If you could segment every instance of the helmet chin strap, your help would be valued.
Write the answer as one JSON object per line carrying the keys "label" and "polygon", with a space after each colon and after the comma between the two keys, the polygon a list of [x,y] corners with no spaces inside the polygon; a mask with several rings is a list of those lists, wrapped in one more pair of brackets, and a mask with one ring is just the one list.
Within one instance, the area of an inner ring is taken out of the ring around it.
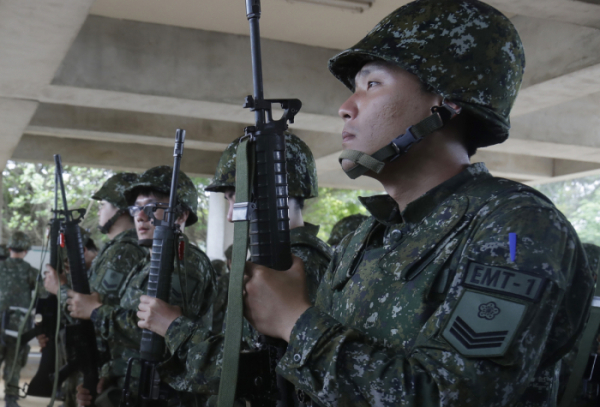
{"label": "helmet chin strap", "polygon": [[119,209],[115,214],[115,215],[108,220],[105,224],[101,226],[99,225],[98,227],[99,231],[103,234],[107,234],[111,231],[110,230],[119,217],[124,214],[127,213],[127,209]]}
{"label": "helmet chin strap", "polygon": [[432,114],[417,124],[409,127],[405,133],[392,140],[392,142],[371,155],[355,150],[344,150],[339,157],[340,166],[343,160],[348,160],[352,162],[356,165],[350,169],[344,171],[351,179],[355,179],[369,171],[380,173],[384,167],[386,162],[391,162],[407,152],[413,145],[419,142],[426,136],[441,128],[461,111],[460,107],[456,109],[450,106],[444,101],[441,106],[435,106],[431,108]]}

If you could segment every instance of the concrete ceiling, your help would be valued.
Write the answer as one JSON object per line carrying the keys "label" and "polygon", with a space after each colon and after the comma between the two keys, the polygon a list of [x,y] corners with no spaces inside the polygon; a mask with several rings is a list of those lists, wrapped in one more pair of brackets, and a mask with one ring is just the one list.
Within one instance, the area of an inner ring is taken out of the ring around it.
{"label": "concrete ceiling", "polygon": [[[252,121],[252,114],[240,107],[244,97],[252,91],[248,29],[243,0],[5,0],[0,3],[0,139],[4,147],[0,152],[0,165],[11,159],[29,161],[51,161],[53,153],[62,152],[65,163],[135,170],[170,162],[173,136],[177,127],[187,128],[188,137],[184,168],[189,173],[211,176],[222,149]],[[491,4],[503,11],[516,25],[524,42],[528,61],[523,87],[512,113],[513,130],[508,143],[480,150],[474,161],[485,161],[494,174],[532,183],[550,182],[590,174],[600,174],[600,26],[600,6],[571,0],[490,0]],[[298,97],[304,104],[293,129],[315,152],[321,185],[349,188],[379,188],[371,179],[349,180],[337,166],[342,121],[337,117],[337,109],[349,92],[328,73],[326,65],[328,58],[359,40],[383,17],[407,1],[375,0],[371,8],[360,14],[325,6],[278,0],[263,0],[262,32],[266,97]]]}

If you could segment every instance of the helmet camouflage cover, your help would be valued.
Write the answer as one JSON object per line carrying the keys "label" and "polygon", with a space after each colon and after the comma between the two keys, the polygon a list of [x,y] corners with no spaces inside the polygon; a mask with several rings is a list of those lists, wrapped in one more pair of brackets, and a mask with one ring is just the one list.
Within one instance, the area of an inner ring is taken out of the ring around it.
{"label": "helmet camouflage cover", "polygon": [[333,228],[330,236],[327,242],[329,245],[334,246],[338,245],[345,236],[352,232],[356,231],[360,225],[368,217],[361,214],[354,214],[341,219],[335,224]]}
{"label": "helmet camouflage cover", "polygon": [[[307,199],[318,196],[318,181],[315,161],[311,151],[304,141],[291,133],[285,132],[286,152],[286,162],[288,178],[288,186],[289,196]],[[204,189],[207,191],[214,192],[223,192],[227,189],[235,187],[236,156],[237,148],[240,139],[238,138],[227,147],[220,158],[212,183]]]}
{"label": "helmet camouflage cover", "polygon": [[9,249],[22,250],[26,251],[30,250],[31,246],[31,240],[28,235],[21,231],[17,231],[13,233],[8,242],[7,245]]}
{"label": "helmet camouflage cover", "polygon": [[360,42],[330,59],[329,70],[350,89],[354,90],[354,76],[368,61],[383,60],[396,65],[415,75],[434,92],[462,107],[473,119],[474,128],[472,132],[476,137],[475,144],[479,147],[500,143],[507,139],[510,126],[509,114],[521,85],[525,64],[525,56],[520,37],[512,23],[501,13],[492,7],[476,0],[418,0],[401,7],[386,17]]}
{"label": "helmet camouflage cover", "polygon": [[109,178],[102,186],[91,198],[95,200],[104,200],[109,202],[117,208],[122,209],[127,209],[128,205],[127,201],[124,195],[125,190],[132,184],[136,182],[138,178],[138,175],[134,173],[118,173]]}
{"label": "helmet camouflage cover", "polygon": [[[173,171],[171,166],[158,166],[150,169],[141,174],[136,182],[132,183],[124,192],[126,199],[129,204],[133,204],[137,196],[137,191],[141,188],[149,188],[163,194],[169,195],[171,187],[172,173]],[[196,187],[190,178],[181,170],[178,177],[177,198],[177,203],[190,212],[189,216],[186,222],[187,227],[197,222],[198,195]]]}

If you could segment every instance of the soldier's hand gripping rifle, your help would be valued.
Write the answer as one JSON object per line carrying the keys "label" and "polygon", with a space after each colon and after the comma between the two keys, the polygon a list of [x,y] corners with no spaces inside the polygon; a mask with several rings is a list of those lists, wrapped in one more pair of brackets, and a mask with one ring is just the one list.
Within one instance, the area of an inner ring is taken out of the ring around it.
{"label": "soldier's hand gripping rifle", "polygon": [[[264,99],[259,22],[261,11],[260,0],[246,0],[246,12],[250,27],[254,95],[246,97],[245,106],[255,112],[255,126],[248,127],[237,151],[236,176],[236,203],[234,207],[233,220],[245,226],[235,226],[233,265],[230,281],[227,322],[223,367],[219,391],[219,407],[232,407],[235,397],[242,397],[250,401],[253,406],[293,406],[291,384],[275,374],[276,363],[286,350],[286,343],[261,336],[259,351],[239,354],[242,318],[241,292],[246,246],[243,242],[247,238],[249,221],[250,252],[252,262],[278,270],[288,270],[292,264],[290,244],[287,174],[284,133],[303,104],[297,99]],[[284,111],[280,120],[274,120],[272,114],[272,104],[279,104]]]}
{"label": "soldier's hand gripping rifle", "polygon": [[[64,381],[72,372],[79,371],[83,374],[83,387],[89,390],[92,397],[96,397],[96,389],[98,382],[98,368],[97,347],[93,323],[89,320],[78,320],[77,322],[66,326],[66,337],[67,363],[59,372],[59,382]],[[75,292],[88,295],[91,293],[85,264],[84,247],[79,226],[78,226],[85,213],[85,209],[68,210],[68,207],[62,173],[61,155],[54,155],[59,183],[63,204],[64,221],[61,228],[61,246],[64,241],[68,258],[72,288]]]}
{"label": "soldier's hand gripping rifle", "polygon": [[[148,210],[146,214],[152,221],[155,227],[153,237],[147,295],[164,301],[168,303],[174,266],[176,247],[181,235],[180,227],[175,223],[178,214],[177,207],[177,191],[178,179],[185,138],[185,130],[177,129],[174,151],[174,162],[168,208],[164,208],[164,216],[162,220],[157,219],[154,212],[162,207],[146,207]],[[129,360],[125,383],[120,404],[121,407],[134,406],[152,407],[167,406],[169,394],[168,388],[162,385],[156,368],[164,357],[165,349],[165,338],[149,330],[144,329],[142,333],[139,362],[141,366],[138,400],[134,400],[130,389],[132,364],[138,359],[133,358]]]}
{"label": "soldier's hand gripping rifle", "polygon": [[[53,382],[51,375],[55,373],[56,369],[56,340],[55,336],[58,320],[58,301],[55,295],[49,294],[47,298],[38,298],[36,305],[36,314],[42,315],[42,319],[33,330],[23,335],[23,343],[27,342],[35,336],[43,334],[48,338],[46,345],[41,350],[41,358],[38,370],[27,387],[27,395],[38,397],[51,397],[53,393]],[[58,254],[60,227],[63,220],[62,215],[62,211],[58,209],[58,168],[55,168],[54,206],[53,213],[53,217],[50,221],[49,226],[49,240],[50,266],[59,274],[62,266],[59,262]]]}

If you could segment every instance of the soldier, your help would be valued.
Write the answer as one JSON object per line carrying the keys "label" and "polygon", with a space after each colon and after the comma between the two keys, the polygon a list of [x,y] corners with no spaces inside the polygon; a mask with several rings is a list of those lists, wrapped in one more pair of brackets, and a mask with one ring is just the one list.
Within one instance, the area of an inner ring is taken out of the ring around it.
{"label": "soldier", "polygon": [[[91,239],[83,239],[88,241],[85,246],[86,265],[89,269],[89,277],[90,289],[99,299],[102,303],[110,305],[118,305],[120,300],[119,292],[129,272],[146,257],[147,250],[138,245],[136,232],[134,228],[133,219],[129,213],[128,207],[124,192],[131,184],[137,181],[137,174],[131,173],[119,173],[109,178],[91,198],[99,202],[98,217],[98,229],[109,237],[110,241],[104,245],[92,264],[88,265],[88,253],[93,253],[90,243]],[[98,347],[101,364],[107,363],[110,358],[107,345],[98,335]],[[68,295],[68,285],[61,285],[61,298],[66,310]],[[67,398],[75,397],[75,386],[72,393],[67,391]],[[65,406],[76,405],[74,401]]]}
{"label": "soldier", "polygon": [[[361,42],[329,60],[330,71],[353,92],[338,110],[343,121],[341,165],[352,179],[365,174],[381,183],[388,194],[360,199],[372,216],[340,243],[319,288],[315,306],[300,288],[305,285],[304,266],[297,258],[289,271],[282,272],[255,265],[246,267],[244,304],[246,317],[259,332],[288,342],[287,351],[279,363],[277,371],[321,406],[556,406],[560,360],[576,341],[587,318],[594,283],[583,248],[572,226],[545,196],[525,185],[492,177],[483,163],[471,164],[469,157],[480,147],[503,142],[508,136],[510,111],[520,86],[525,62],[521,41],[512,23],[497,10],[476,0],[421,0],[406,4],[382,20]],[[540,390],[529,399],[528,385]]]}
{"label": "soldier", "polygon": [[[0,263],[0,274],[2,281],[0,288],[0,312],[2,312],[2,322],[3,330],[0,340],[0,363],[4,362],[4,368],[3,375],[5,383],[5,398],[7,407],[18,407],[20,370],[26,363],[30,347],[26,344],[21,344],[20,348],[16,350],[16,337],[7,335],[6,330],[18,331],[30,304],[32,292],[36,286],[36,281],[39,271],[31,266],[24,259],[31,247],[31,242],[29,236],[20,231],[13,233],[7,245],[9,250],[9,258]],[[17,361],[15,369],[11,377],[11,370],[15,357]]]}
{"label": "soldier", "polygon": [[345,236],[352,232],[356,231],[362,222],[367,219],[367,216],[360,214],[355,214],[346,217],[338,221],[334,226],[331,233],[327,243],[334,248],[338,245]]}
{"label": "soldier", "polygon": [[[151,297],[146,296],[150,261],[149,254],[137,265],[131,271],[123,284],[119,305],[102,304],[97,296],[88,296],[69,292],[69,308],[73,317],[91,319],[102,338],[108,342],[111,355],[111,361],[103,367],[98,390],[101,395],[97,398],[118,406],[124,382],[128,360],[132,357],[138,357],[142,330],[138,325],[143,326],[136,314],[138,307],[152,301]],[[176,259],[175,270],[180,269],[182,278],[177,272],[172,275],[170,303],[165,305],[168,311],[195,323],[209,311],[213,299],[216,276],[206,255],[184,235],[184,245],[183,260]],[[154,227],[146,213],[159,204],[168,204],[172,172],[172,168],[167,166],[158,166],[146,171],[125,191],[130,213],[134,218],[139,244],[150,247],[152,242]],[[192,225],[198,220],[196,213],[198,202],[197,190],[188,176],[180,172],[177,194],[178,205],[176,222],[183,232],[184,227]],[[87,390],[80,387],[78,397],[80,405],[89,405],[91,399]],[[180,394],[170,400],[173,405],[185,405],[190,402],[186,395]],[[132,388],[135,397],[137,393],[137,378],[139,371],[134,368]],[[164,213],[159,208],[155,214],[160,219]],[[211,324],[210,317],[206,323]]]}
{"label": "soldier", "polygon": [[[562,359],[561,374],[561,393],[564,391],[564,395],[560,402],[559,407],[593,407],[598,406],[600,399],[600,326],[598,326],[598,320],[591,315],[589,319],[582,338],[589,334],[593,335],[595,330],[595,338],[591,339],[591,348],[583,348],[585,340],[581,341],[580,346],[574,349]],[[596,280],[600,272],[600,246],[585,242],[583,245]],[[594,301],[592,306],[598,307],[600,298],[600,285],[596,284]],[[581,362],[581,366],[576,365]]]}
{"label": "soldier", "polygon": [[[286,137],[286,162],[288,173],[288,184],[290,208],[291,251],[311,267],[307,277],[309,298],[312,302],[316,297],[317,288],[331,258],[331,249],[316,236],[320,227],[304,221],[302,215],[304,200],[316,197],[318,193],[318,185],[315,162],[312,153],[306,144],[295,135],[288,133]],[[179,390],[200,393],[209,393],[215,390],[208,390],[216,381],[205,381],[205,366],[210,363],[210,370],[216,367],[214,362],[219,354],[220,338],[209,336],[220,331],[209,332],[204,327],[187,324],[187,328],[178,330],[178,336],[170,326],[169,331],[174,333],[166,337],[173,356],[162,368],[163,375],[171,386]],[[205,190],[213,192],[222,192],[229,203],[228,221],[231,221],[233,208],[235,201],[235,162],[238,139],[231,143],[223,153],[218,164],[213,181]],[[163,315],[159,302],[144,312],[148,315]],[[217,311],[213,319],[223,321],[225,309],[215,306]],[[157,324],[144,327],[159,333],[166,328]],[[246,345],[252,346],[251,333],[245,332]],[[226,306],[226,293],[220,292],[218,299]],[[166,324],[173,320],[161,318],[162,323]],[[174,322],[183,326],[181,319]],[[209,363],[206,359],[214,361]],[[225,291],[227,286],[222,286]]]}
{"label": "soldier", "polygon": [[[50,293],[56,295],[60,292],[63,313],[61,317],[68,324],[72,324],[76,322],[70,315],[67,308],[68,291],[71,289],[71,283],[68,277],[70,273],[69,263],[65,249],[58,249],[63,251],[64,266],[63,264],[64,273],[58,274],[56,270],[47,263],[44,275],[44,288]],[[76,388],[81,376],[78,372],[72,372],[62,384],[61,388],[57,397],[64,401],[63,407],[76,407]],[[96,245],[89,232],[79,226],[84,252],[84,258],[86,270],[90,270],[98,254],[98,250]],[[62,362],[66,362],[67,349],[66,348],[66,332],[64,328],[61,331],[60,349]],[[42,334],[37,336],[38,341],[41,348],[45,347],[49,339],[46,335]]]}

